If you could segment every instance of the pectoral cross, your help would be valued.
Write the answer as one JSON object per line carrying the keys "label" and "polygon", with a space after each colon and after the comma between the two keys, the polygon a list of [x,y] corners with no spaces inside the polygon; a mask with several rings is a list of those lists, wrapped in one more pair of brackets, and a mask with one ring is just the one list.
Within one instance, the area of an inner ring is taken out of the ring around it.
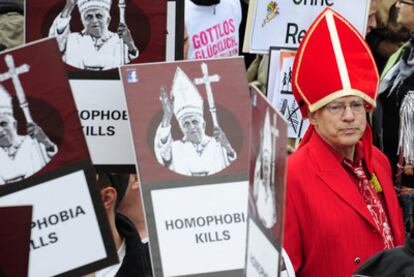
{"label": "pectoral cross", "polygon": [[203,77],[194,79],[194,83],[197,85],[204,84],[206,88],[208,104],[209,106],[209,110],[212,116],[213,126],[215,127],[219,127],[218,121],[217,118],[217,113],[213,95],[211,87],[211,83],[213,82],[217,82],[220,80],[220,76],[216,74],[212,75],[209,76],[208,72],[208,68],[206,63],[202,63],[201,66]]}

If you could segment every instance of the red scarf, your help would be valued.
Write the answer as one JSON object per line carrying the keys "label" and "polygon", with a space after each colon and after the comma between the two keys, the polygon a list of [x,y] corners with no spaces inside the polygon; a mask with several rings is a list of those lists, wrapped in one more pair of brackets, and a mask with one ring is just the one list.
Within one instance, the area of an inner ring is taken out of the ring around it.
{"label": "red scarf", "polygon": [[344,158],[342,162],[343,166],[351,172],[358,180],[358,184],[359,190],[365,202],[366,206],[370,213],[376,225],[378,232],[382,235],[384,243],[384,249],[389,249],[394,247],[394,240],[389,222],[381,201],[379,196],[376,192],[370,181],[363,164],[363,153],[360,155],[358,155],[358,150],[362,150],[362,143],[360,142],[356,147],[356,155],[355,160],[357,161],[353,164],[349,159]]}

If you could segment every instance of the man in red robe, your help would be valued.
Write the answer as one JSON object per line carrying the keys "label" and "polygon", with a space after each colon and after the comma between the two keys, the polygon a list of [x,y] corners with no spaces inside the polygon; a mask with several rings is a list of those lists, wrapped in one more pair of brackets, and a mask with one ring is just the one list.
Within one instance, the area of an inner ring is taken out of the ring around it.
{"label": "man in red robe", "polygon": [[298,150],[288,158],[287,178],[286,215],[284,246],[293,264],[297,276],[339,277],[344,276],[351,276],[360,264],[379,251],[401,245],[404,240],[404,233],[401,212],[393,186],[389,161],[379,150],[372,145],[371,130],[366,120],[366,112],[374,108],[379,78],[374,61],[363,38],[345,19],[330,9],[326,9],[315,21],[308,31],[297,53],[293,71],[293,92],[301,108],[302,115],[309,118],[311,124]]}

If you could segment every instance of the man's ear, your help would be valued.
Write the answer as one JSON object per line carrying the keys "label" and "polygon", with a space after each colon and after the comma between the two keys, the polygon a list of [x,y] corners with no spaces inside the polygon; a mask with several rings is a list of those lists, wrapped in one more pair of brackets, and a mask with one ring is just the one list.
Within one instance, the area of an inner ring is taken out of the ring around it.
{"label": "man's ear", "polygon": [[105,210],[112,209],[116,206],[115,205],[117,197],[117,192],[115,188],[111,187],[106,187],[102,189],[101,190],[101,199],[104,205]]}
{"label": "man's ear", "polygon": [[129,181],[128,183],[132,191],[133,190],[139,189],[138,178],[136,174],[130,174]]}
{"label": "man's ear", "polygon": [[309,112],[308,110],[308,118],[310,123],[316,127],[318,122],[319,114],[318,116],[317,111],[313,112]]}

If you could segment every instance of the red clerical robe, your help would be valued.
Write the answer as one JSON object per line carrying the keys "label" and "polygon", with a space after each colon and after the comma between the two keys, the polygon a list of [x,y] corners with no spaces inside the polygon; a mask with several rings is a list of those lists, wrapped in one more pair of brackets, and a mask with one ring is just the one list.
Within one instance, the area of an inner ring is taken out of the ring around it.
{"label": "red clerical robe", "polygon": [[[358,189],[358,184],[342,165],[331,148],[323,141],[317,133],[313,132],[307,143],[288,158],[287,171],[287,185],[285,229],[284,246],[293,264],[297,276],[312,277],[348,277],[372,255],[384,249],[384,243],[381,235],[377,230],[374,222]],[[392,181],[390,165],[387,159],[377,148],[373,148],[371,164],[374,172],[383,188],[384,208],[387,214],[394,238],[395,247],[404,243],[404,234],[401,209],[398,202]]]}

